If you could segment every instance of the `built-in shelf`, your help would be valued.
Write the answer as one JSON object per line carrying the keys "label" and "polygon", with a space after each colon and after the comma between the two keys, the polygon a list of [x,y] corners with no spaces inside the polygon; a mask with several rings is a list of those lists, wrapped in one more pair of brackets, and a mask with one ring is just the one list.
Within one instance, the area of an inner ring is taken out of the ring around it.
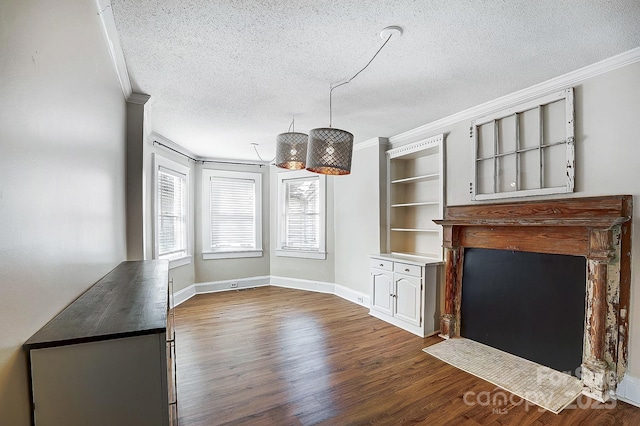
{"label": "built-in shelf", "polygon": [[433,220],[442,219],[444,209],[444,182],[445,178],[444,155],[444,135],[438,135],[433,137],[395,148],[387,151],[387,227],[387,253],[407,254],[411,256],[442,260],[442,228],[434,224]]}
{"label": "built-in shelf", "polygon": [[427,202],[419,202],[409,203],[397,204],[393,204],[390,206],[394,208],[399,207],[404,207],[423,206],[434,205],[438,205],[441,203],[438,201],[431,201]]}
{"label": "built-in shelf", "polygon": [[444,134],[436,136],[387,150],[386,211],[386,252],[372,256],[370,280],[371,297],[369,314],[423,337],[436,333],[438,328],[435,319],[439,314],[438,308],[442,258],[442,227],[432,221],[443,218],[444,196]]}
{"label": "built-in shelf", "polygon": [[440,173],[431,173],[433,174],[428,174],[400,179],[392,180],[391,183],[394,184],[399,184],[419,182],[420,181],[435,180],[439,179],[440,175]]}

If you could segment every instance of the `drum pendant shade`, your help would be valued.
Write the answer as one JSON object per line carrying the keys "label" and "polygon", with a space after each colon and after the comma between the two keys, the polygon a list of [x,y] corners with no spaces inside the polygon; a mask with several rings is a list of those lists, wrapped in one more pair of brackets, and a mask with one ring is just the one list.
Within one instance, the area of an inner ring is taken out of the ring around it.
{"label": "drum pendant shade", "polygon": [[346,131],[333,128],[318,128],[310,131],[308,141],[306,167],[307,170],[317,173],[329,175],[345,175],[350,174],[353,146],[353,135]]}
{"label": "drum pendant shade", "polygon": [[303,133],[293,132],[288,132],[277,135],[276,158],[275,163],[277,167],[293,170],[299,170],[304,169],[306,164],[308,135]]}

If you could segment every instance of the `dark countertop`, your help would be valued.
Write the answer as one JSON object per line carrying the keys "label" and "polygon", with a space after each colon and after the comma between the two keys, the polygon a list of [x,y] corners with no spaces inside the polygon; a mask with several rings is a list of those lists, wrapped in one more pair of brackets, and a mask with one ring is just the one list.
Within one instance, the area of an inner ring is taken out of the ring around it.
{"label": "dark countertop", "polygon": [[121,263],[73,302],[31,337],[22,347],[27,350],[135,336],[161,333],[166,331],[168,271],[168,260],[152,260],[150,261],[126,261]]}

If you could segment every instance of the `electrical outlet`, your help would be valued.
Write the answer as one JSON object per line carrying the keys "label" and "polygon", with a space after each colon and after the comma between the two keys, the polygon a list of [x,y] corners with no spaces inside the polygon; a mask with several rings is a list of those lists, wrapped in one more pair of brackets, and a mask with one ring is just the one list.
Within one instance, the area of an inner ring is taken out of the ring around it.
{"label": "electrical outlet", "polygon": [[363,297],[358,297],[357,300],[359,303],[363,303]]}
{"label": "electrical outlet", "polygon": [[238,287],[238,283],[236,282],[232,282],[234,283],[231,283],[230,287],[232,288],[236,288]]}

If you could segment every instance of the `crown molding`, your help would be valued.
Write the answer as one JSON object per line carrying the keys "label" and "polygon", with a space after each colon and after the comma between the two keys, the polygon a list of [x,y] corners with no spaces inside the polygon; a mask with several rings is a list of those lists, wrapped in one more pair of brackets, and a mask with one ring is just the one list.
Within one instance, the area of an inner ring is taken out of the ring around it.
{"label": "crown molding", "polygon": [[435,132],[459,122],[472,119],[496,112],[500,110],[510,108],[520,104],[572,86],[591,78],[640,61],[640,47],[628,51],[593,64],[521,90],[448,116],[389,138],[391,145],[411,142],[418,138],[422,138],[430,133]]}
{"label": "crown molding", "polygon": [[134,104],[145,105],[150,98],[151,96],[146,94],[136,93],[132,93],[126,98],[126,102]]}
{"label": "crown molding", "polygon": [[396,157],[413,153],[427,149],[438,144],[442,144],[444,140],[444,134],[439,134],[426,139],[423,139],[413,143],[404,145],[389,150],[385,153],[391,158],[395,158]]}
{"label": "crown molding", "polygon": [[95,0],[98,9],[98,13],[106,39],[110,56],[120,84],[125,100],[128,100],[132,93],[132,88],[125,60],[123,52],[120,43],[111,6],[110,0]]}
{"label": "crown molding", "polygon": [[387,146],[389,143],[387,138],[381,137],[377,137],[355,144],[352,150],[356,151],[371,147],[383,145],[383,146]]}

